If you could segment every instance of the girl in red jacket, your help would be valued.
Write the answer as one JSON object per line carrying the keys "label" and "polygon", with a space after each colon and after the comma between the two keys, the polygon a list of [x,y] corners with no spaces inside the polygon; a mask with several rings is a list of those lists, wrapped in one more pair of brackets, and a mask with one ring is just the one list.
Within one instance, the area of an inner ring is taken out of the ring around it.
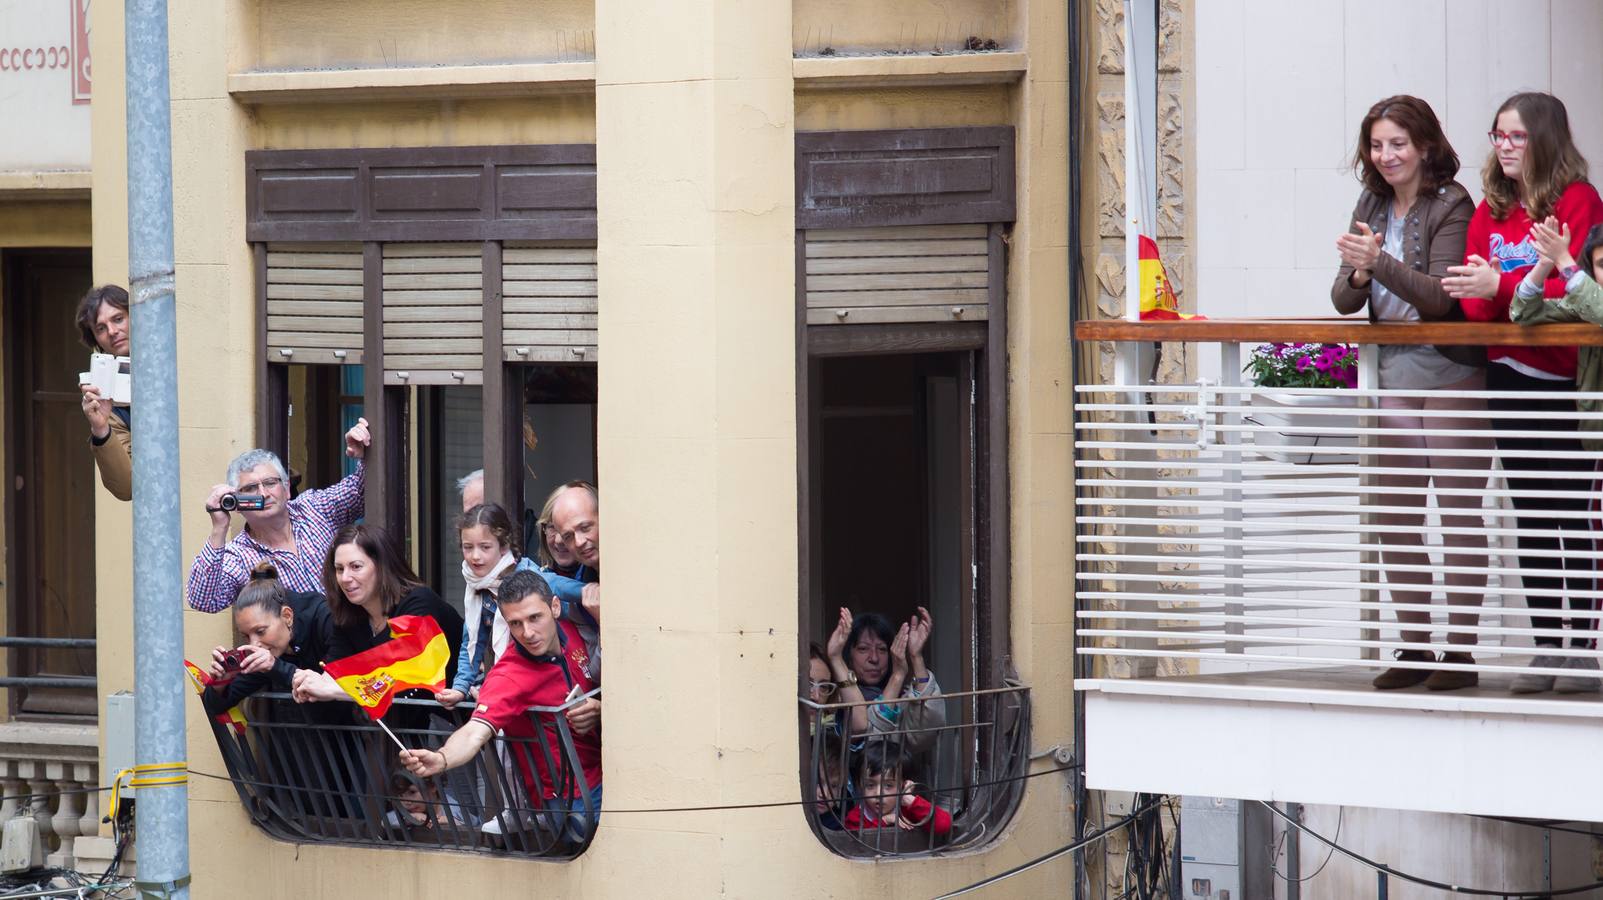
{"label": "girl in red jacket", "polygon": [[[1465,265],[1450,268],[1443,284],[1471,320],[1506,322],[1514,291],[1539,260],[1531,226],[1552,216],[1573,235],[1572,254],[1578,254],[1586,234],[1603,220],[1603,201],[1587,180],[1587,163],[1574,145],[1564,104],[1547,93],[1516,93],[1498,109],[1489,137],[1493,149],[1482,171],[1485,197],[1474,213],[1467,232]],[[1552,516],[1553,512],[1587,510],[1589,480],[1562,475],[1592,469],[1592,461],[1583,457],[1573,419],[1506,416],[1493,418],[1493,427],[1505,432],[1550,431],[1543,437],[1498,437],[1497,445],[1511,489],[1555,494],[1512,498],[1518,517],[1521,569],[1554,571],[1554,576],[1521,576],[1529,608],[1559,610],[1568,592],[1572,609],[1591,609],[1592,600],[1572,594],[1591,590],[1595,562],[1577,553],[1593,550],[1587,518]],[[1532,396],[1488,400],[1493,411],[1576,413],[1573,400],[1562,395],[1575,389],[1577,348],[1489,346],[1488,391],[1529,392]],[[1596,667],[1596,661],[1546,654],[1541,649],[1562,647],[1560,636],[1538,635],[1534,669]],[[1571,646],[1587,646],[1591,620],[1532,616],[1534,629],[1572,630]],[[1533,672],[1516,677],[1512,689],[1518,694],[1552,689],[1554,674]],[[1554,272],[1542,286],[1545,298],[1563,298],[1567,274]],[[1530,535],[1531,531],[1566,531],[1564,538]]]}

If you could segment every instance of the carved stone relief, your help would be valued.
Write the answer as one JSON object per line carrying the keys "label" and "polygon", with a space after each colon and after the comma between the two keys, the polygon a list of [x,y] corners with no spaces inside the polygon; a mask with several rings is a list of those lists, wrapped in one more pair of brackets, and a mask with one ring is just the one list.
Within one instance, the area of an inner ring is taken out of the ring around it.
{"label": "carved stone relief", "polygon": [[1096,7],[1098,46],[1098,72],[1105,74],[1122,74],[1124,70],[1124,17],[1122,0],[1097,0]]}
{"label": "carved stone relief", "polygon": [[1172,76],[1160,76],[1158,98],[1158,216],[1157,227],[1158,237],[1182,239],[1185,233],[1184,177],[1185,173],[1184,120],[1179,78]]}

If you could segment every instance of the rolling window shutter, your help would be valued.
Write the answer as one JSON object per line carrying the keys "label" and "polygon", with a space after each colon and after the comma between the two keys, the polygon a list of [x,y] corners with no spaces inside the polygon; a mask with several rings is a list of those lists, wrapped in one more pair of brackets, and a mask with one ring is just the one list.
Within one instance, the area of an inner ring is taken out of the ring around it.
{"label": "rolling window shutter", "polygon": [[504,360],[509,361],[569,362],[597,360],[597,256],[595,247],[541,245],[509,242],[503,248],[502,292]]}
{"label": "rolling window shutter", "polygon": [[482,383],[483,340],[482,323],[482,247],[481,243],[403,243],[383,245],[383,363],[386,383]]}
{"label": "rolling window shutter", "polygon": [[806,231],[806,315],[808,325],[985,321],[988,315],[988,268],[987,225],[963,224],[842,229],[810,229]]}
{"label": "rolling window shutter", "polygon": [[270,363],[357,364],[362,363],[363,339],[363,259],[360,243],[269,243],[267,249],[267,344]]}

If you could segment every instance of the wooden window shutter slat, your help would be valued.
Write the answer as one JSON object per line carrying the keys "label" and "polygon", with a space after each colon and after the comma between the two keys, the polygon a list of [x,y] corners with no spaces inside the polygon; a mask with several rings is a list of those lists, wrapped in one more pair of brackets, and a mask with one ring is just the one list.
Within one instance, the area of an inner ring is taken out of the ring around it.
{"label": "wooden window shutter slat", "polygon": [[384,381],[389,384],[482,384],[483,340],[483,301],[482,244],[469,242],[453,243],[386,243],[383,248],[382,319]]}
{"label": "wooden window shutter slat", "polygon": [[596,250],[594,246],[557,246],[507,243],[502,250],[502,319],[504,360],[518,362],[557,362],[596,361],[598,304]]}
{"label": "wooden window shutter slat", "polygon": [[274,243],[267,245],[266,312],[268,362],[277,363],[334,364],[360,364],[363,360],[363,270],[361,245],[345,243]]}
{"label": "wooden window shutter slat", "polygon": [[806,321],[811,325],[895,324],[987,320],[992,274],[988,262],[988,226],[981,224],[806,230],[804,252]]}

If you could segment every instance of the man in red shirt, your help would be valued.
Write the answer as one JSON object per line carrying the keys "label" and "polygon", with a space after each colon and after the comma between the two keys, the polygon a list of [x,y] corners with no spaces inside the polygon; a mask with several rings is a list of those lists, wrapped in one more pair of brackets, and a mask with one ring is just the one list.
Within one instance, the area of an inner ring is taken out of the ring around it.
{"label": "man in red shirt", "polygon": [[[472,761],[498,731],[503,732],[520,769],[533,807],[567,811],[566,824],[555,828],[577,843],[594,823],[591,814],[600,811],[602,775],[600,723],[601,703],[598,697],[586,697],[563,711],[579,764],[577,772],[564,757],[556,710],[600,687],[586,675],[587,647],[574,625],[560,618],[560,603],[538,573],[526,570],[514,572],[503,581],[496,602],[513,638],[512,651],[502,655],[486,675],[472,718],[454,733],[439,750],[410,750],[400,753],[401,764],[416,776],[429,777]],[[554,711],[531,711],[529,707],[545,707]],[[547,751],[556,766],[547,767]]]}

